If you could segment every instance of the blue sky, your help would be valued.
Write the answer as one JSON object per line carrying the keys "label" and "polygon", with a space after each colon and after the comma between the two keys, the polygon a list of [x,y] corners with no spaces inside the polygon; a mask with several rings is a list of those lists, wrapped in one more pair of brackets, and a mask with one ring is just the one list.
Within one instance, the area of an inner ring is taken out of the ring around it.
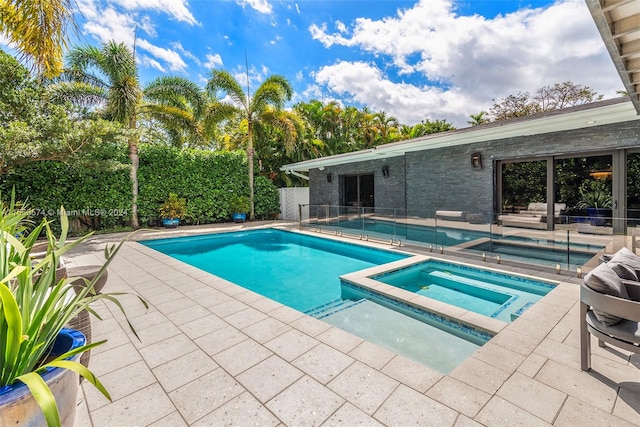
{"label": "blue sky", "polygon": [[97,44],[113,39],[132,45],[137,27],[136,50],[142,84],[164,74],[182,75],[204,85],[212,67],[225,69],[242,79],[245,74],[245,55],[248,63],[251,84],[254,88],[268,74],[282,74],[293,84],[296,95],[294,101],[335,100],[344,105],[364,106],[397,117],[403,124],[414,124],[426,119],[446,119],[459,127],[465,126],[469,115],[489,108],[494,100],[519,91],[532,91],[542,86],[569,80],[590,86],[609,99],[623,87],[583,0],[505,0],[301,0],[77,0],[80,35],[72,43]]}

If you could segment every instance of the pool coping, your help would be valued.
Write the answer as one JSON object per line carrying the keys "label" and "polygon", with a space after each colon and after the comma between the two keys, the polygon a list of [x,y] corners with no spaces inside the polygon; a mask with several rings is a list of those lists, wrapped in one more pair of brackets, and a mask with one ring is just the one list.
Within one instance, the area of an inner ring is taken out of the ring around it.
{"label": "pool coping", "polygon": [[[376,280],[371,277],[411,267],[431,260],[443,262],[443,259],[433,256],[415,255],[409,258],[377,266],[340,276],[340,279],[367,291],[439,316],[454,322],[460,322],[478,330],[495,336],[511,323],[483,315],[478,313],[391,285]],[[473,265],[473,268],[545,282],[555,287],[561,282],[544,280],[534,277],[491,268]],[[464,266],[471,265],[465,263],[447,260],[444,262]]]}
{"label": "pool coping", "polygon": [[[371,240],[352,241],[353,244],[406,254],[407,258],[357,271],[340,276],[342,280],[376,294],[444,318],[454,322],[460,322],[479,331],[495,336],[511,323],[506,322],[477,313],[390,285],[383,283],[370,277],[404,268],[430,260],[443,261],[459,265],[464,265],[501,274],[507,274],[532,280],[547,282],[556,287],[561,281],[524,274],[511,272],[487,266],[479,266],[475,264],[449,260],[432,255],[421,255],[402,250],[402,246],[392,246]],[[324,232],[321,237],[345,243],[341,235],[332,235]],[[289,231],[311,236],[317,236],[318,232],[311,232],[307,230],[293,230],[288,227]]]}

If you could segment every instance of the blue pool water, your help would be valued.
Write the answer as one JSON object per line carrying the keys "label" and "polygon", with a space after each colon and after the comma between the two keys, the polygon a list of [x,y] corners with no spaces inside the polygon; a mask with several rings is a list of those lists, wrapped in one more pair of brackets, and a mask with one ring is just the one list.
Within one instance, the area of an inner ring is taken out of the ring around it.
{"label": "blue pool water", "polygon": [[445,373],[451,370],[492,337],[469,327],[451,328],[451,322],[422,318],[420,314],[405,312],[396,301],[386,300],[382,297],[345,295],[339,279],[340,275],[405,258],[408,255],[283,231],[271,229],[218,234],[194,237],[141,241],[147,246],[315,317],[335,326]]}
{"label": "blue pool water", "polygon": [[339,276],[348,273],[405,258],[408,255],[312,237],[284,231],[270,229],[245,232],[215,234],[195,237],[154,240],[141,242],[147,246],[256,292],[283,304],[303,312],[341,297]]}
{"label": "blue pool water", "polygon": [[566,247],[537,247],[533,246],[494,241],[495,242],[484,242],[467,248],[478,251],[491,252],[499,254],[505,259],[511,259],[516,261],[522,259],[534,259],[550,265],[560,264],[565,267],[568,265],[570,269],[574,269],[587,263],[598,251],[590,252],[575,250],[567,251]]}
{"label": "blue pool water", "polygon": [[459,230],[454,228],[422,226],[397,223],[386,221],[366,219],[359,220],[341,221],[335,224],[341,227],[348,228],[357,229],[361,231],[372,233],[377,233],[394,236],[401,239],[446,246],[451,246],[485,237],[488,237],[489,233],[478,231]]}
{"label": "blue pool water", "polygon": [[373,279],[437,300],[507,322],[513,320],[554,288],[552,284],[531,279],[440,261],[431,260],[372,277]]}
{"label": "blue pool water", "polygon": [[[485,231],[465,230],[447,227],[436,227],[405,224],[382,220],[366,218],[357,220],[341,221],[332,224],[344,228],[356,229],[362,232],[393,236],[397,239],[419,242],[447,247],[482,239],[480,243],[467,247],[466,249],[506,255],[505,259],[510,259],[517,261],[553,266],[559,263],[565,267],[568,261],[570,269],[583,265],[601,250],[603,246],[551,240],[519,236],[503,236]],[[492,242],[485,241],[492,238]]]}

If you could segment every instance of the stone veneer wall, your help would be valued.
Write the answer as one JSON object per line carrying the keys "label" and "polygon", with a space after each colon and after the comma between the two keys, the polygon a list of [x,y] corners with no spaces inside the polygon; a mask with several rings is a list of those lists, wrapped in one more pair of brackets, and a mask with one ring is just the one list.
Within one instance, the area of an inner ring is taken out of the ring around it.
{"label": "stone veneer wall", "polygon": [[[524,137],[501,139],[466,145],[411,152],[399,157],[327,167],[324,171],[310,170],[310,203],[338,205],[340,200],[340,175],[349,174],[374,173],[376,208],[407,208],[410,215],[433,216],[436,210],[459,210],[467,212],[488,213],[494,210],[494,190],[495,161],[550,156],[583,155],[611,152],[621,148],[640,149],[640,121],[632,121],[623,123]],[[482,169],[472,169],[471,158],[472,153],[480,153],[482,158]],[[382,165],[389,165],[390,176],[386,179],[382,175]],[[332,173],[332,183],[327,183],[326,173]]]}

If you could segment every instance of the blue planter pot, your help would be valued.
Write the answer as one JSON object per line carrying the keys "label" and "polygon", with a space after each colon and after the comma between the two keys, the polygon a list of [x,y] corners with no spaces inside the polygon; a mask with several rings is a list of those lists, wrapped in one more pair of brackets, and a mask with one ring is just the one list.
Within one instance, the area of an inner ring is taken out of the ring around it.
{"label": "blue planter pot", "polygon": [[[25,427],[46,425],[43,413],[25,384],[18,382],[0,388],[0,426],[21,426]],[[66,369],[56,368],[48,368],[41,376],[50,388],[55,398],[62,426],[74,427],[79,383],[77,373]],[[57,337],[52,350],[52,355],[59,355],[85,344],[85,338],[83,334],[73,329],[63,329]],[[67,360],[76,361],[80,358],[79,354]]]}
{"label": "blue planter pot", "polygon": [[607,213],[611,210],[604,208],[587,207],[587,216],[588,214],[590,224],[594,226],[604,226],[606,222]]}
{"label": "blue planter pot", "polygon": [[167,228],[174,228],[178,226],[180,222],[180,219],[178,218],[164,218],[163,221],[163,225]]}
{"label": "blue planter pot", "polygon": [[235,223],[241,223],[245,222],[246,218],[246,214],[244,213],[234,213],[233,215],[233,219]]}

